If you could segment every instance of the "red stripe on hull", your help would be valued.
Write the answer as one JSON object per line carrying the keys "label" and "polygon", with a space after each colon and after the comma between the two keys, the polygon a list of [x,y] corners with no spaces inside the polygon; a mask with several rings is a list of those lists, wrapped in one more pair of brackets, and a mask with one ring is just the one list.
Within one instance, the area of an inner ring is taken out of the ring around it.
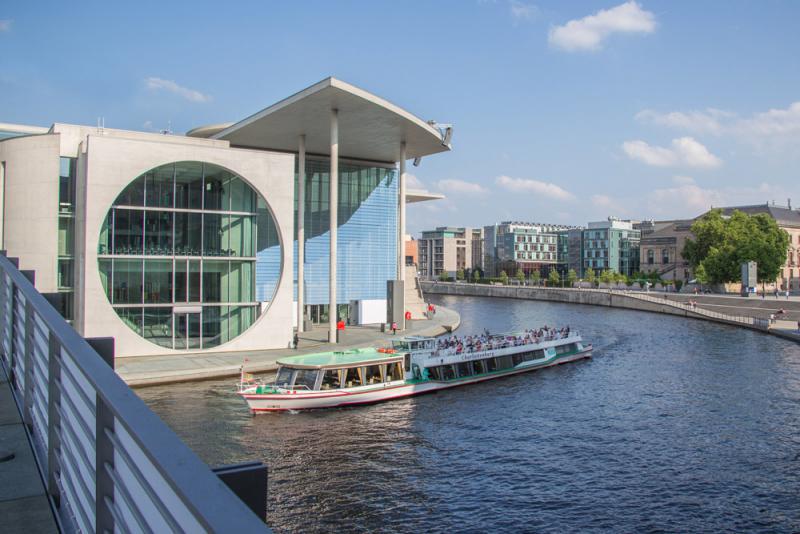
{"label": "red stripe on hull", "polygon": [[[519,374],[571,362],[576,360],[590,357],[593,348],[590,346],[584,351],[577,353],[569,360],[555,361],[545,366],[531,367],[505,372],[496,375],[492,375],[470,380],[466,380],[455,383],[448,383],[442,382],[440,387],[422,391],[414,391],[404,394],[372,400],[344,402],[330,406],[311,408],[251,408],[251,412],[272,412],[299,411],[313,409],[328,409],[349,406],[376,404],[381,402],[414,396],[433,393],[443,390]],[[409,386],[406,384],[380,390],[375,390],[352,393],[344,392],[340,394],[312,397],[316,399],[340,396],[355,396]],[[286,395],[268,397],[260,396],[251,397],[263,400],[287,400]],[[249,396],[242,395],[245,399]]]}

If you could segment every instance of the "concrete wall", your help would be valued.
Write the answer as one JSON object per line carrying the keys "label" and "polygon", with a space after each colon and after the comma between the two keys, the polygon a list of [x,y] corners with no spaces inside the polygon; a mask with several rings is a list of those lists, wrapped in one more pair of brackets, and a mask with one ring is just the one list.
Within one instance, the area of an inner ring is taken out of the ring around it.
{"label": "concrete wall", "polygon": [[84,291],[77,291],[75,328],[85,336],[114,336],[117,340],[117,356],[148,355],[185,352],[166,349],[147,341],[125,325],[119,318],[106,297],[98,271],[97,249],[101,226],[113,201],[128,184],[141,174],[160,165],[178,161],[201,161],[220,165],[241,176],[266,199],[275,219],[283,245],[282,272],[275,295],[268,308],[251,328],[236,338],[209,351],[238,351],[288,347],[292,336],[292,258],[294,155],[242,149],[232,149],[192,139],[190,143],[161,142],[161,136],[139,139],[91,133],[87,137],[79,163],[77,200],[76,239],[80,244],[76,252],[78,279]]}
{"label": "concrete wall", "polygon": [[2,212],[3,228],[3,243],[1,248],[5,248],[9,256],[20,258],[20,270],[36,270],[35,286],[41,292],[56,292],[57,286],[58,229],[60,152],[60,136],[56,134],[46,134],[7,139],[0,143],[0,162],[5,162],[5,174],[2,186],[3,194]]}
{"label": "concrete wall", "polygon": [[[513,298],[621,308],[658,313],[663,313],[698,319],[703,319],[738,326],[743,326],[761,331],[766,329],[746,325],[719,318],[714,318],[698,313],[694,313],[666,299],[662,302],[655,302],[620,292],[614,292],[591,290],[509,286],[499,286],[480,284],[470,284],[431,282],[422,282],[423,290],[427,293],[460,296],[491,297]],[[660,295],[653,294],[650,296],[659,297]]]}

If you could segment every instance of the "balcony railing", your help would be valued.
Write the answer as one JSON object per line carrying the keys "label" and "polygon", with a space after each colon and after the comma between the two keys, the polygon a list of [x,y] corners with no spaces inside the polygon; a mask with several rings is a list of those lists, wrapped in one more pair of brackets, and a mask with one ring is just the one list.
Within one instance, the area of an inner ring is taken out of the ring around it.
{"label": "balcony railing", "polygon": [[269,532],[268,528],[136,395],[118,376],[107,362],[58,313],[11,260],[0,254],[0,361],[10,379],[15,398],[30,434],[35,456],[51,499],[57,506],[57,518],[63,532]]}

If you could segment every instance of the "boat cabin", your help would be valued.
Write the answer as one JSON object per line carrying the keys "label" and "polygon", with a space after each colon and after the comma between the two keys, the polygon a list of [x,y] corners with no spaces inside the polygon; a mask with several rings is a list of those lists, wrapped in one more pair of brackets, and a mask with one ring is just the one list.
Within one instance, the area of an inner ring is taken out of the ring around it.
{"label": "boat cabin", "polygon": [[381,384],[404,380],[404,355],[390,351],[380,352],[374,349],[356,349],[348,351],[334,352],[289,357],[278,361],[279,369],[273,385],[280,388],[294,390],[320,391],[351,388]]}

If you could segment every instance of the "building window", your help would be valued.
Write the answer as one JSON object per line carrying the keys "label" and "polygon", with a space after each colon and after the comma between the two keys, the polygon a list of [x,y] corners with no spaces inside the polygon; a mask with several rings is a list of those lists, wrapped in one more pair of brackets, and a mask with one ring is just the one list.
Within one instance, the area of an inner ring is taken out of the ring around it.
{"label": "building window", "polygon": [[[282,253],[275,222],[265,201],[242,178],[219,166],[198,162],[179,162],[158,167],[138,177],[115,200],[102,226],[98,248],[99,273],[107,296],[121,320],[141,336],[162,347],[180,350],[211,348],[232,340],[250,327],[261,313],[261,306],[256,297],[256,256],[273,253],[279,261],[259,263],[262,276],[276,287]],[[273,299],[270,292],[264,300]]]}
{"label": "building window", "polygon": [[662,249],[662,264],[666,264],[669,263],[669,253],[668,249],[664,248],[666,249]]}
{"label": "building window", "polygon": [[654,263],[654,250],[652,249],[647,249],[647,264],[649,265],[653,265]]}

